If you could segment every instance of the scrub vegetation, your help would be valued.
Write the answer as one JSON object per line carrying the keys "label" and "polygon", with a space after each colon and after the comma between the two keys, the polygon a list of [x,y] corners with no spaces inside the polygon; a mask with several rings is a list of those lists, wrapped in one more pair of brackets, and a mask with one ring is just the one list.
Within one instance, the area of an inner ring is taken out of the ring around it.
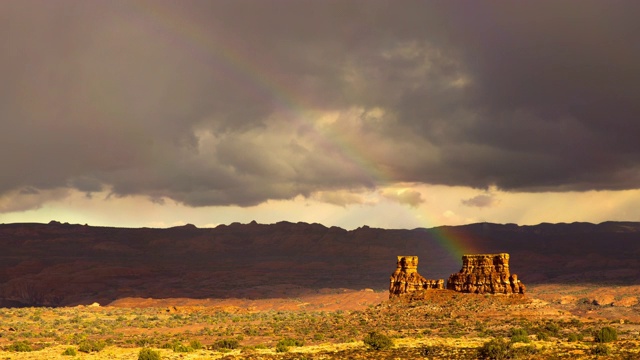
{"label": "scrub vegetation", "polygon": [[4,330],[0,342],[2,359],[67,358],[89,355],[94,359],[188,359],[216,358],[261,359],[394,358],[493,359],[589,358],[608,356],[612,358],[632,358],[640,356],[638,331],[640,322],[613,320],[600,316],[612,308],[597,308],[577,302],[575,311],[587,310],[588,316],[580,316],[535,299],[433,292],[434,296],[417,301],[388,301],[357,311],[253,311],[249,309],[223,309],[205,306],[176,308],[149,307],[145,308],[104,307],[16,308],[0,309],[0,328]]}

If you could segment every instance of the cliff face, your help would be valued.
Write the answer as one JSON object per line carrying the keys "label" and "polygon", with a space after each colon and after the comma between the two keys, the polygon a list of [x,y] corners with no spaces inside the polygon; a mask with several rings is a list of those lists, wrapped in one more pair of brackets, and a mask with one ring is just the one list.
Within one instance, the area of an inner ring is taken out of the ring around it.
{"label": "cliff face", "polygon": [[390,279],[389,298],[421,290],[434,289],[444,289],[444,279],[434,280],[426,279],[417,272],[418,260],[418,256],[397,256],[397,268],[391,276]]}
{"label": "cliff face", "polygon": [[509,267],[509,254],[505,253],[489,254],[463,255],[462,259],[463,263],[462,269],[457,273],[451,275],[448,280],[447,285],[447,289],[465,293],[514,294],[524,294],[525,290],[525,286],[518,279],[516,274],[510,274]]}

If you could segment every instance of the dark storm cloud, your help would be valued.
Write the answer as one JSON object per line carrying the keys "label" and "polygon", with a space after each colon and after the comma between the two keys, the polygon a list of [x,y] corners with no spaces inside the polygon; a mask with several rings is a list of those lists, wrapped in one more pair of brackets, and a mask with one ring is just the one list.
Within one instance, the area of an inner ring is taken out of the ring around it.
{"label": "dark storm cloud", "polygon": [[[640,47],[635,43],[633,34],[640,29],[632,14],[640,8],[637,3],[621,3],[585,2],[578,4],[571,2],[543,2],[534,8],[517,4],[502,4],[498,7],[473,8],[478,12],[473,16],[465,16],[458,33],[465,45],[465,61],[474,79],[472,100],[467,105],[479,119],[466,129],[463,140],[497,149],[501,156],[496,158],[498,167],[489,165],[490,173],[478,171],[479,178],[494,177],[497,185],[509,189],[578,189],[603,189],[634,188],[638,186],[638,143],[635,135],[640,129],[639,87],[640,69],[636,64],[640,57]],[[468,161],[489,164],[491,160],[478,159],[471,155]]]}
{"label": "dark storm cloud", "polygon": [[[0,112],[3,174],[0,178],[0,193],[54,189],[74,188],[87,193],[108,189],[116,196],[140,194],[156,199],[168,198],[191,205],[232,204],[246,205],[326,191],[377,187],[382,181],[405,181],[525,191],[637,188],[640,183],[640,66],[638,2],[506,2],[280,1],[153,2],[69,1],[5,1],[0,4],[0,75]],[[321,122],[323,114],[336,114],[337,121]]]}

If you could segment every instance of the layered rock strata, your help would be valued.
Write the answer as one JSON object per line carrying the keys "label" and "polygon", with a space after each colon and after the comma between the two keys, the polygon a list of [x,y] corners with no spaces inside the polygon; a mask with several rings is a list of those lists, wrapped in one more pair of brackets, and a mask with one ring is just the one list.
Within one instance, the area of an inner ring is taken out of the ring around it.
{"label": "layered rock strata", "polygon": [[525,294],[525,285],[518,279],[516,274],[510,274],[509,267],[509,254],[505,253],[498,254],[487,254],[463,255],[462,258],[463,265],[460,271],[450,276],[447,283],[447,289],[465,293],[492,294]]}
{"label": "layered rock strata", "polygon": [[427,279],[422,276],[417,272],[418,260],[418,256],[397,256],[397,267],[393,274],[391,275],[390,280],[389,296],[390,298],[421,290],[434,289],[444,289],[444,280],[442,279],[435,280]]}

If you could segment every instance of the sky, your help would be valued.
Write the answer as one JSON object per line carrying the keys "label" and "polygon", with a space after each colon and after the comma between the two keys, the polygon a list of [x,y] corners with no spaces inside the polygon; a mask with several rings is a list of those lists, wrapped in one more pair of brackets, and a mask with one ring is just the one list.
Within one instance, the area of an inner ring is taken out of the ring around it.
{"label": "sky", "polygon": [[353,229],[358,227],[411,228],[486,222],[527,224],[567,222],[640,221],[640,21],[640,1],[461,1],[297,0],[231,1],[9,0],[0,2],[0,223],[60,221],[102,226],[167,227],[190,223],[203,228],[232,223],[301,221]]}

